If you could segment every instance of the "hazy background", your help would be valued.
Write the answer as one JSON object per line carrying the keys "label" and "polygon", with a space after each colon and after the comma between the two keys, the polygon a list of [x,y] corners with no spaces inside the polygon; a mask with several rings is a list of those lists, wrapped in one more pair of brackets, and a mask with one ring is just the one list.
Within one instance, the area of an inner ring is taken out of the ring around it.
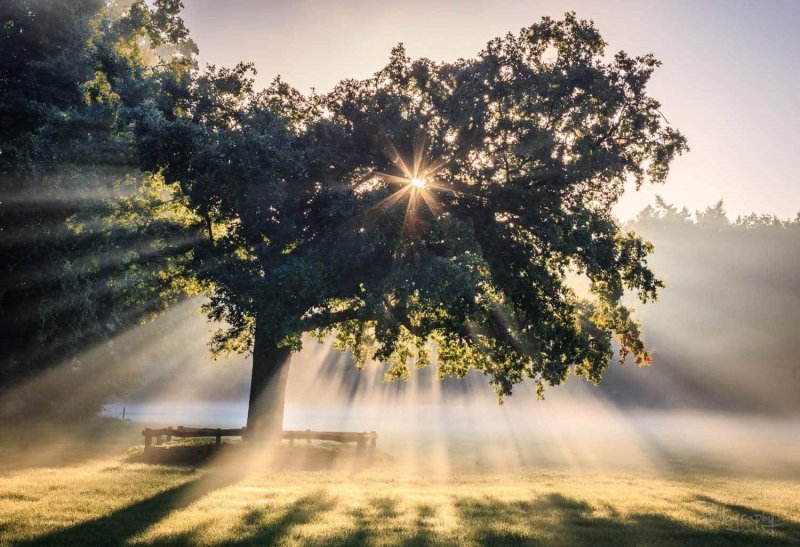
{"label": "hazy background", "polygon": [[[537,399],[531,385],[522,385],[500,406],[482,375],[473,372],[464,380],[436,380],[433,368],[413,372],[408,383],[383,383],[384,366],[373,362],[360,374],[348,356],[310,338],[292,359],[284,428],[342,431],[378,431],[380,447],[415,472],[448,472],[455,468],[488,469],[518,467],[566,466],[587,469],[640,467],[656,471],[685,470],[690,466],[769,475],[800,473],[800,337],[796,336],[800,318],[800,221],[782,222],[770,217],[752,217],[732,224],[718,205],[693,215],[664,203],[646,211],[630,226],[656,244],[651,266],[667,285],[657,303],[635,307],[654,361],[650,368],[612,362],[599,387],[571,377],[565,385],[546,389],[544,402]],[[212,362],[206,345],[215,326],[208,323],[199,310],[200,299],[182,302],[152,322],[126,331],[10,391],[0,401],[0,415],[34,422],[40,413],[75,423],[92,417],[103,403],[105,416],[129,419],[147,426],[241,427],[246,421],[251,364],[247,355]],[[136,444],[139,431],[133,428],[126,442]]]}
{"label": "hazy background", "polygon": [[[549,411],[564,404],[564,397],[590,398],[630,413],[639,410],[702,411],[769,416],[800,415],[800,340],[796,330],[800,323],[799,222],[784,224],[760,218],[755,226],[729,223],[721,209],[708,209],[696,222],[674,207],[650,208],[631,226],[657,246],[651,264],[666,284],[657,303],[634,306],[643,323],[644,337],[655,359],[651,368],[611,363],[602,383],[596,387],[574,377],[566,385],[549,389],[542,403],[526,385],[506,401],[506,408],[528,401]],[[120,345],[129,345],[128,361],[135,365],[125,400],[133,404],[160,402],[180,405],[188,401],[211,401],[234,404],[234,420],[243,421],[249,387],[250,359],[238,357],[211,362],[204,344],[212,327],[198,311],[198,300],[181,304],[155,323],[121,336]],[[340,414],[368,405],[402,399],[407,404],[436,404],[473,402],[494,407],[497,403],[483,376],[474,373],[465,381],[435,379],[430,369],[415,372],[408,383],[382,383],[383,366],[372,362],[364,373],[356,371],[349,356],[330,349],[328,344],[307,338],[303,351],[293,357],[288,398],[290,427],[317,427],[316,423],[304,424],[297,414],[317,406],[340,406]]]}
{"label": "hazy background", "polygon": [[[456,462],[488,467],[567,465],[585,468],[648,466],[661,470],[696,465],[769,473],[800,473],[800,374],[798,325],[800,321],[800,245],[800,222],[781,223],[769,218],[754,218],[732,225],[719,207],[702,211],[696,221],[677,208],[664,205],[645,211],[631,226],[655,243],[657,249],[651,264],[667,285],[657,303],[638,307],[646,342],[654,354],[651,368],[611,363],[602,383],[596,387],[576,378],[546,391],[544,401],[537,400],[532,386],[522,385],[500,407],[482,375],[472,373],[465,381],[435,379],[433,368],[414,372],[407,383],[383,383],[383,366],[375,362],[359,374],[348,355],[333,351],[328,344],[307,338],[303,351],[293,357],[287,396],[286,429],[379,431],[381,447],[412,465],[446,471]],[[127,395],[105,407],[108,415],[119,416],[124,406],[129,418],[153,424],[239,427],[245,423],[250,369],[249,359],[238,357],[216,362],[208,360],[201,343],[211,328],[197,311],[197,301],[183,303],[155,324],[122,336],[132,349],[129,361],[139,373]]]}

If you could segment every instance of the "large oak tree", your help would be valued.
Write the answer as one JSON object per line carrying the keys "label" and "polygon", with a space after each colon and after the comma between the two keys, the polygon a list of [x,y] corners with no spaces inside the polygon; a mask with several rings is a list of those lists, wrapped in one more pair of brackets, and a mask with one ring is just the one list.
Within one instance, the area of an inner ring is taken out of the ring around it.
{"label": "large oak tree", "polygon": [[[464,376],[471,368],[483,372],[500,397],[511,393],[515,385],[529,378],[541,388],[562,383],[571,371],[593,382],[599,381],[612,356],[615,336],[622,361],[630,354],[638,364],[650,362],[636,323],[620,301],[626,288],[647,302],[661,285],[645,262],[651,246],[633,233],[625,233],[610,212],[627,183],[663,182],[672,159],[687,148],[684,137],[667,124],[645,86],[659,63],[652,56],[606,55],[604,42],[593,24],[568,13],[562,21],[546,18],[516,34],[493,40],[475,58],[448,63],[409,59],[398,45],[385,68],[367,80],[344,80],[329,94],[304,96],[277,79],[267,90],[255,91],[248,64],[163,79],[159,95],[144,107],[136,128],[142,166],[177,187],[205,231],[192,250],[191,272],[205,287],[208,315],[227,324],[214,338],[213,351],[253,351],[253,368],[248,427],[252,436],[268,436],[280,430],[290,355],[301,347],[303,333],[334,334],[339,349],[351,349],[359,366],[370,360],[388,363],[387,376],[405,378],[411,366],[426,366],[435,361],[439,375]],[[567,282],[572,272],[590,279],[592,299],[579,299]]]}

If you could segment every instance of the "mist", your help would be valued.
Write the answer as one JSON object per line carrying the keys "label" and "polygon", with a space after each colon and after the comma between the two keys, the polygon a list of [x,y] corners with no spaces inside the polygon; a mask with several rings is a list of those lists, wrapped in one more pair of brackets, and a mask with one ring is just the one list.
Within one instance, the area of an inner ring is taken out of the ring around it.
{"label": "mist", "polygon": [[[602,383],[596,387],[576,378],[545,391],[545,400],[538,400],[532,385],[523,384],[500,404],[483,376],[472,371],[464,380],[436,378],[435,366],[413,372],[408,382],[384,382],[384,366],[372,362],[360,373],[349,356],[332,349],[329,341],[306,337],[302,351],[292,357],[284,426],[286,430],[377,431],[380,448],[413,472],[434,473],[463,469],[640,467],[660,472],[687,462],[712,468],[766,473],[799,471],[797,430],[800,425],[800,380],[796,359],[800,344],[795,334],[800,314],[797,265],[797,224],[755,219],[728,222],[720,208],[716,217],[699,214],[697,221],[664,203],[643,212],[633,227],[657,246],[650,263],[666,285],[658,302],[636,309],[655,363],[650,367],[610,364]],[[241,427],[246,421],[250,376],[250,357],[237,355],[211,360],[206,346],[215,327],[200,312],[201,299],[189,299],[153,322],[127,331],[13,390],[0,406],[4,415],[34,416],[44,410],[65,416],[89,416],[102,406],[101,415],[112,418],[125,417],[142,426]]]}

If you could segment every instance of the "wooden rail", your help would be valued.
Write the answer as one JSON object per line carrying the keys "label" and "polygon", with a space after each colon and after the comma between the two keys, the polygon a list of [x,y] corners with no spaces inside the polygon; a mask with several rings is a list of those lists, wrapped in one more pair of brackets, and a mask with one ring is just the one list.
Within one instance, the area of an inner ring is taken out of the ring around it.
{"label": "wooden rail", "polygon": [[[168,442],[174,437],[215,437],[217,447],[221,444],[222,437],[246,437],[246,428],[225,429],[219,428],[186,428],[180,425],[177,429],[172,427],[157,429],[145,428],[143,431],[145,452],[152,447],[152,438],[156,438],[156,444],[160,444],[164,436]],[[295,431],[282,431],[281,439],[289,440],[289,445],[294,445],[294,440],[305,440],[310,444],[312,440],[331,441],[343,443],[348,442],[356,442],[358,450],[362,450],[368,446],[375,449],[378,434],[374,431],[368,432],[332,432],[305,430],[297,430]]]}

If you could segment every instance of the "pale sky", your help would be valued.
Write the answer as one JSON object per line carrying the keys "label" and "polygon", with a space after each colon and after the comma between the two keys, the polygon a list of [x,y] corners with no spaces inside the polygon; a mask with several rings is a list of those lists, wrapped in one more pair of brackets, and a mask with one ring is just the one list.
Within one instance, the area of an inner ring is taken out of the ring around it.
{"label": "pale sky", "polygon": [[580,18],[593,19],[613,52],[622,49],[633,55],[651,52],[664,63],[651,80],[650,94],[661,101],[666,118],[687,136],[692,151],[675,161],[667,184],[628,192],[616,209],[622,219],[631,218],[657,195],[693,211],[723,199],[730,216],[758,212],[793,218],[800,210],[800,178],[795,167],[800,158],[800,70],[800,1],[601,1],[503,0],[499,1],[453,0],[414,0],[389,2],[357,0],[258,1],[254,0],[185,0],[184,18],[200,48],[201,61],[230,66],[242,60],[255,62],[260,87],[277,75],[305,93],[312,87],[324,93],[342,78],[366,78],[383,66],[393,45],[403,41],[410,56],[445,61],[474,56],[491,38],[527,26],[544,16],[561,17],[565,11],[574,10]]}

